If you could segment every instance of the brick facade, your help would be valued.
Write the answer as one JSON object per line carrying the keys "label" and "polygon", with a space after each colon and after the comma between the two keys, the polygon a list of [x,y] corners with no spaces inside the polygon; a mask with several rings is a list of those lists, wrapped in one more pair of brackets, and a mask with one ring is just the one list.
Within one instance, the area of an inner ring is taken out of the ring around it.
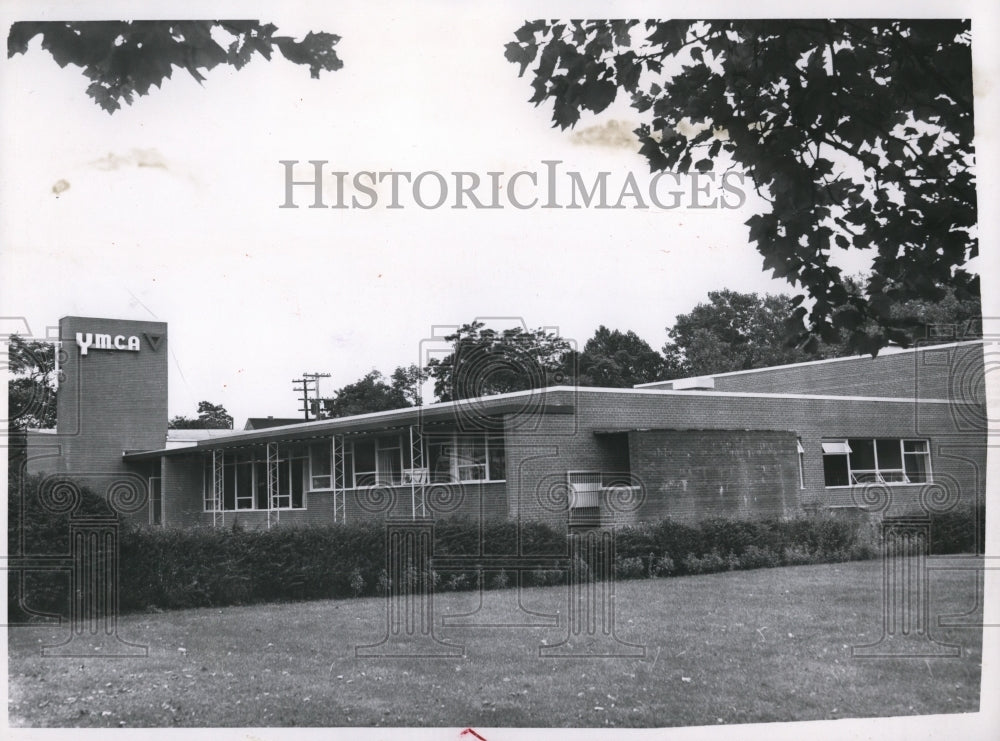
{"label": "brick facade", "polygon": [[[914,399],[951,399],[982,404],[985,399],[983,368],[983,345],[977,342],[928,347],[913,351],[832,360],[714,375],[714,390],[736,392],[895,397]],[[643,388],[673,388],[672,380],[654,384],[645,384]]]}
{"label": "brick facade", "polygon": [[[57,428],[55,434],[36,434],[29,436],[28,473],[64,474],[105,497],[116,483],[142,487],[135,495],[147,499],[148,466],[135,467],[123,462],[123,451],[160,449],[165,445],[167,424],[168,339],[166,323],[69,316],[59,321],[61,379],[57,399]],[[85,353],[76,340],[78,334],[92,342]],[[101,335],[109,339],[109,347],[97,347],[102,341]],[[137,517],[145,519],[145,510]]]}
{"label": "brick facade", "polygon": [[[819,509],[866,506],[892,513],[918,510],[926,501],[980,501],[985,489],[985,417],[982,345],[968,343],[869,358],[858,358],[715,376],[715,391],[676,391],[668,388],[602,389],[564,387],[265,429],[233,432],[166,450],[167,341],[165,323],[65,317],[59,324],[65,355],[58,405],[58,433],[29,436],[31,463],[38,470],[66,473],[99,491],[116,478],[160,476],[164,527],[219,525],[268,526],[267,511],[245,510],[213,514],[204,512],[205,463],[213,449],[262,451],[268,443],[301,444],[342,435],[357,440],[398,433],[407,441],[411,430],[439,436],[480,428],[503,434],[505,480],[425,485],[427,515],[547,522],[565,528],[582,512],[580,490],[570,485],[570,472],[603,485],[594,508],[598,524],[609,525],[673,518],[690,521],[706,517],[788,517]],[[875,487],[829,487],[824,480],[823,442],[853,438],[927,441],[933,484],[894,484]],[[343,521],[414,516],[413,493],[409,485],[346,490]],[[318,524],[334,522],[334,493],[308,490],[303,509],[272,511],[271,524]],[[78,333],[137,339],[138,350],[91,347],[84,356],[75,340]],[[155,521],[148,508],[136,516]]]}

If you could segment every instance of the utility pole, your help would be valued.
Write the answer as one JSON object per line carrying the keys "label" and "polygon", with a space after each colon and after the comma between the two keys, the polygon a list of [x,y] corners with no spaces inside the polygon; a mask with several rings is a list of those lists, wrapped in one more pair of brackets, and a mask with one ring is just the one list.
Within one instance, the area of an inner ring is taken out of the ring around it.
{"label": "utility pole", "polygon": [[310,421],[310,398],[311,394],[318,402],[319,396],[319,379],[332,377],[330,373],[303,373],[301,378],[292,381],[295,386],[295,390],[300,393],[299,400],[303,403],[300,409],[304,414],[304,420]]}

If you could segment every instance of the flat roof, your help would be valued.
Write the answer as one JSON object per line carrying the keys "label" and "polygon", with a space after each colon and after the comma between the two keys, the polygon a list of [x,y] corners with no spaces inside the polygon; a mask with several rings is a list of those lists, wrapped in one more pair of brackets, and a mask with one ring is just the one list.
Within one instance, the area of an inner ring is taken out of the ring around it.
{"label": "flat roof", "polygon": [[700,378],[716,378],[757,373],[856,360],[869,360],[876,361],[880,357],[888,357],[924,351],[934,349],[944,349],[985,343],[985,339],[977,339],[963,341],[922,346],[911,348],[887,347],[881,350],[878,357],[866,354],[823,359],[780,365],[710,374],[701,374],[634,385],[635,389],[651,388],[678,381]]}
{"label": "flat roof", "polygon": [[[123,457],[129,460],[142,460],[168,455],[188,454],[200,450],[222,449],[277,441],[293,437],[300,440],[323,437],[331,433],[358,433],[392,429],[418,421],[431,423],[529,412],[534,406],[539,414],[574,414],[576,407],[575,400],[579,394],[614,394],[634,396],[658,396],[808,400],[827,400],[841,403],[851,401],[907,404],[924,404],[966,406],[981,406],[977,403],[937,399],[833,395],[711,391],[689,390],[553,386],[549,387],[378,412],[331,419],[317,420],[256,430],[220,431],[227,434],[195,441],[190,445],[143,451],[127,451]],[[537,397],[542,396],[546,397],[543,404]]]}

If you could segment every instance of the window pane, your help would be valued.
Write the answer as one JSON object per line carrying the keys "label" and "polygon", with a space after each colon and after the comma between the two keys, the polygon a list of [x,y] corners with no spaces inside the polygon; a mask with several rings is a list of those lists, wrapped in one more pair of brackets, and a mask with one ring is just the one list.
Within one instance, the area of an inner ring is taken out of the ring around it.
{"label": "window pane", "polygon": [[345,450],[344,461],[343,481],[346,488],[354,487],[354,471],[353,456],[349,450]]}
{"label": "window pane", "polygon": [[255,501],[255,507],[258,509],[267,509],[267,498],[268,488],[267,465],[264,461],[259,461],[254,464],[256,476]]}
{"label": "window pane", "polygon": [[823,457],[824,475],[825,486],[845,486],[849,485],[848,474],[847,455],[826,455]]}
{"label": "window pane", "polygon": [[489,440],[489,478],[493,480],[502,480],[506,478],[505,463],[505,454],[504,441],[502,437],[491,437]]}
{"label": "window pane", "polygon": [[304,474],[304,469],[302,463],[294,460],[291,464],[291,500],[290,505],[294,508],[303,508]]}
{"label": "window pane", "polygon": [[241,462],[236,467],[236,500],[238,509],[253,509],[253,504],[252,470],[251,464]]}
{"label": "window pane", "polygon": [[235,510],[235,466],[231,464],[224,465],[223,482],[224,489],[223,504],[225,510]]}
{"label": "window pane", "polygon": [[328,442],[313,444],[310,448],[312,476],[329,476],[331,469],[331,448]]}
{"label": "window pane", "polygon": [[849,445],[851,449],[850,464],[852,470],[875,470],[874,444],[874,440],[868,439],[849,439]]}
{"label": "window pane", "polygon": [[430,481],[437,483],[447,483],[452,481],[452,474],[451,470],[452,460],[452,447],[449,443],[443,442],[435,442],[428,445],[428,466],[430,470]]}
{"label": "window pane", "polygon": [[907,477],[911,483],[925,483],[929,481],[928,474],[928,455],[924,453],[908,454],[904,456],[905,470]]}
{"label": "window pane", "polygon": [[890,469],[902,469],[902,458],[901,454],[900,441],[896,439],[880,439],[876,441],[876,446],[879,470]]}
{"label": "window pane", "polygon": [[905,453],[918,452],[923,453],[927,452],[927,441],[921,440],[903,440],[903,448]]}
{"label": "window pane", "polygon": [[464,481],[481,480],[485,479],[485,465],[459,465],[459,480]]}
{"label": "window pane", "polygon": [[378,453],[378,482],[384,484],[397,484],[401,483],[402,476],[401,451],[397,448],[392,448],[388,449],[380,449]]}
{"label": "window pane", "polygon": [[375,450],[373,441],[354,442],[354,465],[357,472],[373,472],[376,470],[375,459]]}

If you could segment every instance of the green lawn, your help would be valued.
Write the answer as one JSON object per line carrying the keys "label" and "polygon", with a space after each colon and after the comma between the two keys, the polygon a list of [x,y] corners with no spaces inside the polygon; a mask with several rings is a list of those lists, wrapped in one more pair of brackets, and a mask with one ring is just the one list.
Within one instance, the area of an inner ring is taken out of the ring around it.
{"label": "green lawn", "polygon": [[[123,616],[120,635],[149,646],[148,659],[64,659],[40,657],[40,646],[58,641],[62,629],[39,626],[11,629],[9,638],[10,724],[18,726],[557,726],[649,727],[968,712],[979,710],[981,630],[968,628],[934,629],[936,639],[962,645],[961,658],[853,659],[850,646],[875,641],[881,634],[881,581],[880,561],[748,571],[617,584],[618,636],[646,647],[646,658],[539,658],[539,645],[559,643],[567,627],[437,627],[439,637],[465,646],[464,658],[355,658],[355,645],[377,642],[384,633],[385,601],[377,598],[193,610]],[[964,612],[974,604],[976,572],[936,571],[931,573],[931,615]],[[521,621],[509,608],[516,591],[489,592],[477,616],[484,625]],[[531,610],[567,613],[565,587],[524,589],[521,601]],[[472,610],[479,598],[473,593],[447,593],[435,597],[436,619]]]}

